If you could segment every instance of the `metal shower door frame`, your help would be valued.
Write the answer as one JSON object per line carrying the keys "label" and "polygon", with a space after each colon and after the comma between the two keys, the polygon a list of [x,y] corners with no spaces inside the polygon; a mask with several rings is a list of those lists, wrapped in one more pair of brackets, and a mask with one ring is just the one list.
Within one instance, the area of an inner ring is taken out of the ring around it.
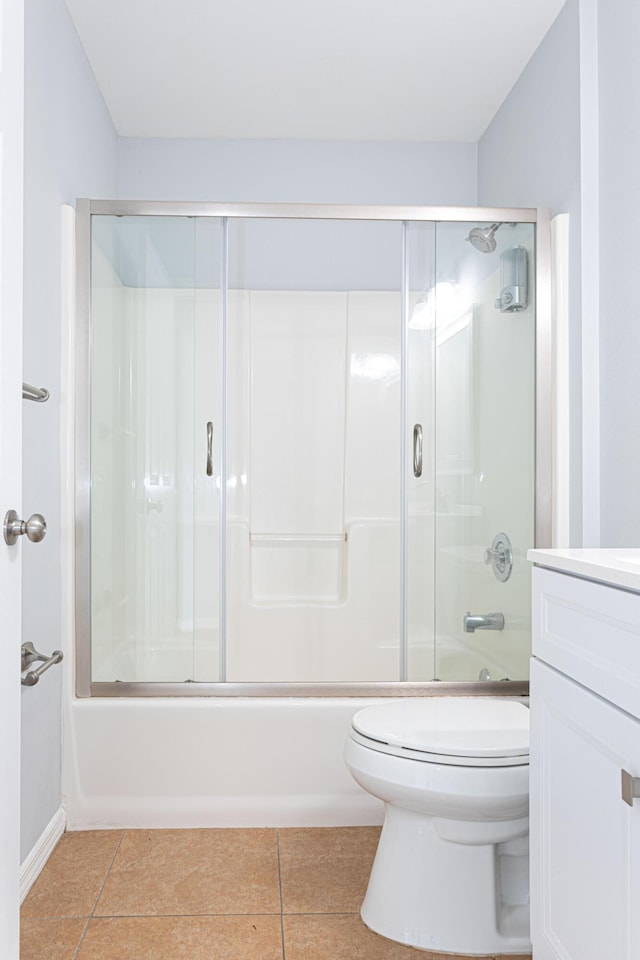
{"label": "metal shower door frame", "polygon": [[[75,596],[75,696],[80,697],[393,697],[416,696],[528,696],[529,681],[425,681],[261,683],[216,682],[91,682],[91,612],[90,608],[91,558],[90,508],[91,504],[90,452],[91,216],[147,216],[217,218],[223,222],[233,219],[269,219],[395,221],[403,227],[403,268],[406,266],[405,224],[412,222],[507,222],[530,223],[536,226],[536,257],[535,540],[535,547],[551,546],[552,432],[552,361],[550,215],[545,208],[516,208],[260,203],[227,203],[77,199],[76,206],[76,357]],[[401,342],[403,387],[402,411],[401,610],[400,674],[406,659],[406,569],[407,517],[406,470],[408,447],[406,397],[406,277],[403,269],[402,332]],[[224,497],[221,506],[221,527],[227,527]],[[222,371],[222,391],[226,396],[226,359]],[[224,589],[221,593],[221,620],[225,616]],[[225,565],[221,562],[221,581],[225,576]],[[227,255],[225,228],[224,260]]]}

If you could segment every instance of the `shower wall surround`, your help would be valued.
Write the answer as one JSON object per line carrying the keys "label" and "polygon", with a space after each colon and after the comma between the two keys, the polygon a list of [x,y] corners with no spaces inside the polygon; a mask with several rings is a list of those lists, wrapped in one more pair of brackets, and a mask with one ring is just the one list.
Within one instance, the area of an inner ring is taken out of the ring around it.
{"label": "shower wall surround", "polygon": [[398,672],[400,477],[400,294],[387,292],[253,291],[231,297],[229,306],[230,354],[235,383],[233,407],[230,411],[228,476],[227,679],[240,682],[387,680]]}

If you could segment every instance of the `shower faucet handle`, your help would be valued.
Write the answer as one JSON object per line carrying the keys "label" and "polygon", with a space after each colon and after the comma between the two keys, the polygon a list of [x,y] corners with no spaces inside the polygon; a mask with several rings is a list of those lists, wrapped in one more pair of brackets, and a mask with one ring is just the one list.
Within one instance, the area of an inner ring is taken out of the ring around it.
{"label": "shower faucet handle", "polygon": [[494,538],[490,547],[484,551],[484,563],[491,566],[495,576],[499,581],[504,582],[509,579],[512,571],[513,563],[513,549],[509,537],[504,533],[498,533]]}

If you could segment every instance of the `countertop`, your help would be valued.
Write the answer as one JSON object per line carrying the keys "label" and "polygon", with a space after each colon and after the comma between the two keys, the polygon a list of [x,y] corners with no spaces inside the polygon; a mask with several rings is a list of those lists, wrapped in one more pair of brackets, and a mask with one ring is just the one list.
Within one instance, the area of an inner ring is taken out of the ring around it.
{"label": "countertop", "polygon": [[537,565],[633,591],[640,592],[640,548],[585,548],[581,549],[532,549],[528,551],[527,558]]}

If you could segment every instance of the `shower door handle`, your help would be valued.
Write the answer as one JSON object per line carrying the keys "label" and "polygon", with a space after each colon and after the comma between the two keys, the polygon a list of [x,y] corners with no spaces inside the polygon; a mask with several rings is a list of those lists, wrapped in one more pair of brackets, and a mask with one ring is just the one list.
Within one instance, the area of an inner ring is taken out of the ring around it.
{"label": "shower door handle", "polygon": [[207,423],[207,446],[206,469],[206,476],[213,476],[213,423],[209,420]]}
{"label": "shower door handle", "polygon": [[422,474],[422,428],[421,424],[415,424],[413,430],[413,467],[414,477],[420,478]]}

